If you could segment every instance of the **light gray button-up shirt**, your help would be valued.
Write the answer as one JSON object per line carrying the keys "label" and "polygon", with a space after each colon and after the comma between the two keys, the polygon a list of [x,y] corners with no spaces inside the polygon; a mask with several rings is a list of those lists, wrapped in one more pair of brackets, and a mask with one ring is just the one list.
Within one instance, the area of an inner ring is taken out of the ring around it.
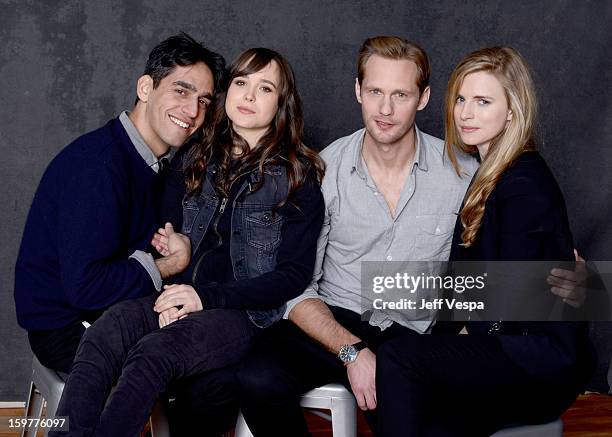
{"label": "light gray button-up shirt", "polygon": [[[402,191],[394,216],[370,175],[361,153],[365,129],[361,129],[349,136],[338,139],[322,151],[321,156],[326,164],[326,173],[321,186],[325,201],[325,214],[323,227],[318,241],[317,254],[313,281],[303,294],[288,302],[285,318],[297,303],[308,298],[321,298],[327,305],[339,306],[361,314],[361,261],[446,261],[449,255],[454,226],[465,192],[479,164],[472,157],[458,154],[459,163],[465,174],[459,178],[444,151],[443,141],[420,131],[416,128],[416,149],[413,165]],[[369,324],[385,329],[394,321],[422,333],[427,331],[431,322],[394,320],[392,314],[374,311],[370,319]]]}

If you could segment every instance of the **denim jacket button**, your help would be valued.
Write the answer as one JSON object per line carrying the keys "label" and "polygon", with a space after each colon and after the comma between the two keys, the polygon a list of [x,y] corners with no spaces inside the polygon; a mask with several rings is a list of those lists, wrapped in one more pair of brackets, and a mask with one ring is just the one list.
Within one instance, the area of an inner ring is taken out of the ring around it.
{"label": "denim jacket button", "polygon": [[199,224],[198,226],[198,230],[202,230],[204,229],[204,225],[203,224]]}

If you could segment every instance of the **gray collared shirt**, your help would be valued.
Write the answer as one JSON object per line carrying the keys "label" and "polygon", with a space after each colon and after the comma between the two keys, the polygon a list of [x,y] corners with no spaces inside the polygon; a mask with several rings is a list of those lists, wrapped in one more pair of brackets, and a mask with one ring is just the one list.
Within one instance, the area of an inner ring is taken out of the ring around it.
{"label": "gray collared shirt", "polygon": [[[469,183],[478,166],[476,160],[466,155],[458,155],[459,163],[465,174],[459,178],[444,151],[443,141],[420,131],[416,128],[416,150],[413,164],[402,191],[394,217],[370,175],[361,153],[365,129],[361,129],[349,136],[338,139],[322,151],[321,156],[326,164],[326,173],[321,186],[325,202],[325,217],[318,243],[313,281],[303,294],[288,302],[285,318],[297,303],[308,298],[319,298],[329,305],[339,306],[361,314],[361,261],[446,261],[449,255],[453,231],[458,211]],[[374,311],[370,319],[369,324],[385,329],[394,321],[422,333],[429,329],[430,321],[412,322],[394,318],[392,314]]]}

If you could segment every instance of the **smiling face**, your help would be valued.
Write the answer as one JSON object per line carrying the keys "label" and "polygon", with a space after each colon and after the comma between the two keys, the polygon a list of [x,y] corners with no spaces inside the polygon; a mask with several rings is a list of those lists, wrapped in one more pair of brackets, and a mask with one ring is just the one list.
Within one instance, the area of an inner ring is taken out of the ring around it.
{"label": "smiling face", "polygon": [[251,149],[255,147],[260,139],[267,131],[278,110],[278,105],[280,73],[276,61],[272,61],[259,71],[247,75],[234,77],[231,82],[226,96],[225,109],[228,117],[231,121],[233,129],[248,142]]}
{"label": "smiling face", "polygon": [[460,87],[454,108],[454,120],[456,129],[464,144],[477,147],[481,156],[484,157],[488,151],[490,143],[505,127],[512,117],[512,113],[509,108],[507,99],[502,85],[496,76],[488,72],[480,71],[466,75]]}
{"label": "smiling face", "polygon": [[362,83],[356,82],[356,96],[362,107],[362,114],[367,134],[372,139],[379,144],[393,144],[401,142],[413,132],[416,112],[424,108],[427,104],[429,96],[429,86],[421,94],[417,85],[418,70],[415,62],[406,59],[398,60],[385,58],[374,54],[368,60],[365,67]]}
{"label": "smiling face", "polygon": [[204,63],[200,62],[189,66],[176,66],[171,73],[162,79],[157,88],[153,88],[153,79],[147,75],[142,76],[138,81],[137,92],[139,100],[130,117],[144,140],[156,156],[160,156],[165,153],[169,147],[180,147],[202,125],[206,110],[213,96],[214,85],[212,73]]}

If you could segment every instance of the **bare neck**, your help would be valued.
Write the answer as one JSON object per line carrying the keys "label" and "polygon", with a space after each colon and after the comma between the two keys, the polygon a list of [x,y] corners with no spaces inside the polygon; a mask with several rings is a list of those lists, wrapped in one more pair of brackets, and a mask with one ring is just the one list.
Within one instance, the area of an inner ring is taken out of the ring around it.
{"label": "bare neck", "polygon": [[366,131],[363,142],[362,155],[369,169],[377,169],[386,173],[399,174],[406,172],[413,161],[416,150],[416,141],[414,128],[399,141],[391,144],[384,144],[376,142]]}

